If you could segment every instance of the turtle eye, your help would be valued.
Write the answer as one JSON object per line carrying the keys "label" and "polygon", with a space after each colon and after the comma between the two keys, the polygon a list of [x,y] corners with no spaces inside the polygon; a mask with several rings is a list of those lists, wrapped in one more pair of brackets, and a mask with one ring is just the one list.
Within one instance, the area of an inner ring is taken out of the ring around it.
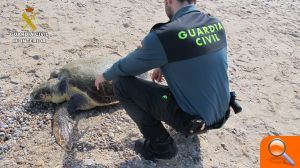
{"label": "turtle eye", "polygon": [[43,101],[47,101],[47,98],[48,100],[50,95],[51,97],[50,91],[48,89],[44,89],[42,90],[34,96],[34,100]]}
{"label": "turtle eye", "polygon": [[44,93],[43,93],[39,95],[41,100],[45,100],[49,95],[50,94]]}
{"label": "turtle eye", "polygon": [[46,102],[44,101],[48,102],[51,99],[53,91],[52,93],[52,86],[53,86],[50,82],[46,82],[44,83],[43,83],[39,85],[35,88],[34,89],[32,93],[31,94],[31,99],[34,101],[39,101]]}

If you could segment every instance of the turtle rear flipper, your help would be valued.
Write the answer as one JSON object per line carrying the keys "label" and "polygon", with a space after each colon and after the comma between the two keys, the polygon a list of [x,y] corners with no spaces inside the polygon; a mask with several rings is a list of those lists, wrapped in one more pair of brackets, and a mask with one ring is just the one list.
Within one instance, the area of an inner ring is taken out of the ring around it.
{"label": "turtle rear flipper", "polygon": [[56,142],[64,149],[68,151],[71,150],[73,145],[72,138],[74,123],[68,111],[67,107],[67,103],[66,103],[63,105],[55,112],[53,120],[53,132]]}

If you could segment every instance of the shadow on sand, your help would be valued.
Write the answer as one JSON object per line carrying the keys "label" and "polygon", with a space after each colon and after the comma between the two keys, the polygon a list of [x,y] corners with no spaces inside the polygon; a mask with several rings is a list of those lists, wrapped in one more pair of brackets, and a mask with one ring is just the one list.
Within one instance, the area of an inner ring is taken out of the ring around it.
{"label": "shadow on sand", "polygon": [[[65,151],[65,153],[63,159],[63,167],[66,168],[76,168],[74,167],[80,168],[85,167],[94,168],[101,168],[108,167],[100,164],[91,164],[87,165],[81,160],[76,159],[77,152],[87,152],[91,151],[96,148],[96,146],[88,143],[83,142],[79,142],[79,141],[82,136],[83,135],[80,136],[78,128],[78,123],[81,119],[85,118],[94,117],[101,115],[103,113],[112,113],[120,109],[121,109],[120,105],[111,105],[113,106],[101,107],[97,107],[91,110],[83,111],[76,111],[76,113],[72,114],[71,115],[75,123],[73,129],[71,137],[72,137],[73,143],[74,145],[71,151]],[[28,101],[25,105],[24,108],[26,113],[34,115],[44,115],[49,113],[52,117],[57,108],[59,108],[60,104],[46,103]],[[52,121],[52,126],[50,127],[53,127],[53,123]],[[84,135],[84,130],[82,131]]]}
{"label": "shadow on sand", "polygon": [[[174,158],[170,160],[158,160],[155,162],[145,160],[141,158],[137,155],[117,165],[117,166],[123,168],[134,167],[154,167],[165,168],[169,167],[180,168],[184,167],[195,168],[202,168],[203,166],[201,160],[201,150],[199,137],[195,135],[188,137],[186,137],[183,135],[170,128],[169,131],[171,135],[174,139],[177,144],[178,150],[178,155]],[[108,107],[98,107],[92,110],[86,111],[79,111],[72,115],[74,119],[75,123],[72,134],[73,140],[74,145],[72,151],[66,151],[63,158],[63,167],[68,168],[79,168],[83,167],[94,168],[103,168],[108,167],[102,164],[86,163],[76,157],[78,152],[89,152],[97,148],[101,148],[101,145],[97,144],[91,144],[83,142],[79,142],[80,138],[85,134],[83,129],[81,132],[82,133],[81,137],[78,128],[78,123],[81,119],[86,118],[99,116],[103,113],[112,113],[123,108],[119,105],[116,105]],[[36,115],[49,113],[49,111],[53,113],[58,106],[48,103],[43,103],[29,102],[25,108],[27,112]],[[114,149],[114,145],[117,146],[115,152],[118,152],[118,149],[123,149],[125,148],[133,150],[133,146],[132,137],[136,137],[138,135],[132,135],[130,132],[126,137],[121,140],[121,144],[116,144],[111,144],[111,149]]]}
{"label": "shadow on sand", "polygon": [[[137,167],[150,168],[154,167],[163,168],[187,168],[185,167],[192,168],[201,168],[203,167],[201,159],[201,149],[199,137],[197,135],[193,135],[188,137],[177,132],[174,129],[170,128],[169,131],[171,135],[174,139],[177,145],[178,149],[178,153],[176,157],[172,159],[168,160],[157,160],[153,162],[142,159],[140,156],[136,156],[119,164],[118,167],[123,168],[139,168]],[[131,141],[132,137],[130,134],[125,138],[124,138],[122,142],[127,145],[127,147],[132,149],[133,151],[133,143],[135,143]]]}

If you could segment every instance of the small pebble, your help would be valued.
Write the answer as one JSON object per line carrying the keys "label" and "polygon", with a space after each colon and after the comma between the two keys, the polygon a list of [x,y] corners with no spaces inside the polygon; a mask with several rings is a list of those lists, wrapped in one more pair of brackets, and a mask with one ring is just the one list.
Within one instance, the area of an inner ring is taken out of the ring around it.
{"label": "small pebble", "polygon": [[10,82],[11,84],[15,84],[16,85],[20,83],[14,80],[11,80]]}
{"label": "small pebble", "polygon": [[115,127],[118,129],[116,130],[121,130],[121,127],[119,126]]}
{"label": "small pebble", "polygon": [[39,166],[43,167],[45,163],[44,162],[42,159],[38,159],[40,160],[37,160],[35,164],[37,165],[35,166]]}
{"label": "small pebble", "polygon": [[108,136],[111,138],[114,138],[114,133],[110,132],[109,132]]}
{"label": "small pebble", "polygon": [[36,73],[36,70],[32,69],[32,70],[27,71],[27,73]]}
{"label": "small pebble", "polygon": [[29,129],[28,127],[22,127],[21,130],[26,131],[30,130]]}
{"label": "small pebble", "polygon": [[228,151],[226,144],[223,142],[222,141],[221,145],[224,150]]}
{"label": "small pebble", "polygon": [[128,23],[124,23],[123,25],[126,29],[127,27],[128,29],[129,25]]}
{"label": "small pebble", "polygon": [[1,127],[5,129],[6,129],[10,126],[6,125],[2,125]]}
{"label": "small pebble", "polygon": [[6,79],[10,77],[9,75],[3,75],[5,76],[1,76],[0,79]]}
{"label": "small pebble", "polygon": [[90,166],[94,164],[94,160],[92,159],[85,159],[84,161],[87,166]]}
{"label": "small pebble", "polygon": [[12,137],[12,135],[10,134],[8,134],[5,136],[7,140],[11,139]]}
{"label": "small pebble", "polygon": [[31,57],[35,60],[39,60],[40,58],[40,56],[36,55],[35,55]]}
{"label": "small pebble", "polygon": [[21,148],[25,148],[27,146],[23,143],[21,143],[20,146]]}

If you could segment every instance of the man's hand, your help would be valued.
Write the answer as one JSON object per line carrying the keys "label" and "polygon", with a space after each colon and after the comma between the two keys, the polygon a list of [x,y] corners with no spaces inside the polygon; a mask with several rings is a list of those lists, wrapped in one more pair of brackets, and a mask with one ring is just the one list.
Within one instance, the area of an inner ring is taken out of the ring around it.
{"label": "man's hand", "polygon": [[99,86],[103,81],[104,83],[105,79],[103,75],[103,73],[102,73],[98,75],[95,81],[95,86],[97,89],[98,90],[99,90]]}
{"label": "man's hand", "polygon": [[158,82],[162,82],[163,78],[162,72],[161,72],[160,68],[157,68],[153,70],[152,75],[151,77],[153,82],[157,81]]}

